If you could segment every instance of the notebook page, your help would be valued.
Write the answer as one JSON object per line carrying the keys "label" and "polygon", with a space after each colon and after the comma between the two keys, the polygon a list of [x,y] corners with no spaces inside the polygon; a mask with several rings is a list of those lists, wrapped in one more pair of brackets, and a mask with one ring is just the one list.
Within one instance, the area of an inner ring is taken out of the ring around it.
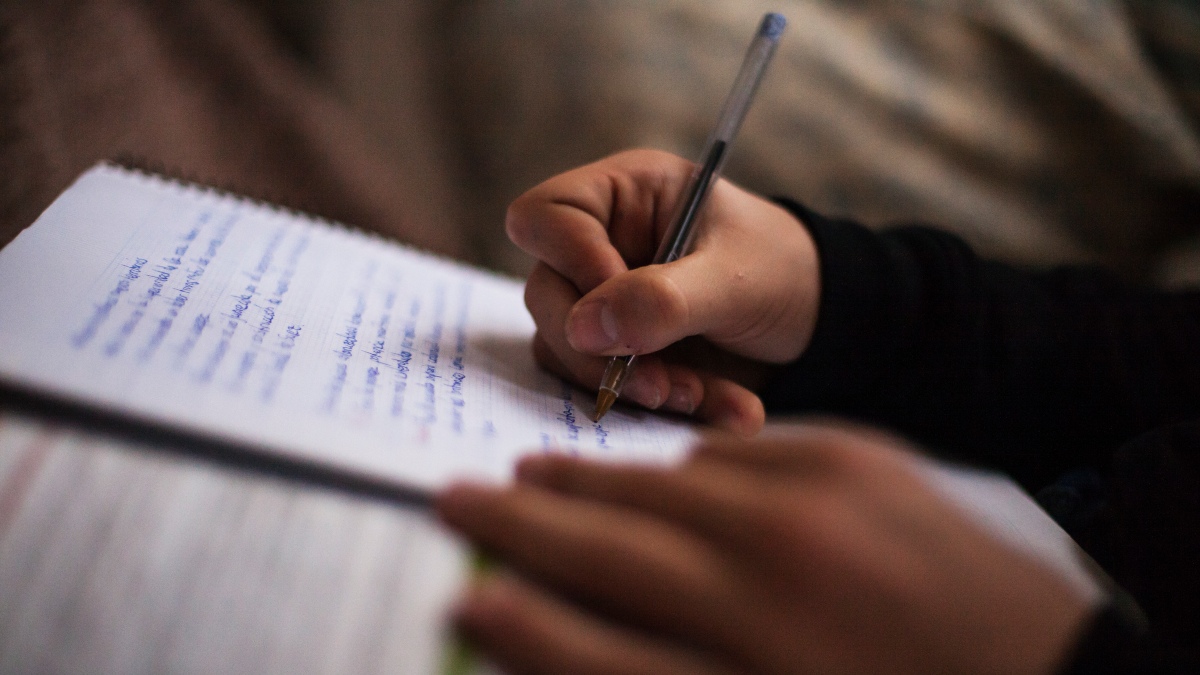
{"label": "notebook page", "polygon": [[523,305],[522,284],[362,234],[243,200],[102,164],[86,173],[0,255],[0,377],[10,382],[354,474],[430,490],[457,476],[504,480],[519,454],[554,448],[592,456],[663,461],[678,457],[696,436],[685,424],[628,409],[616,410],[599,423],[591,422],[592,397],[538,370],[528,349],[534,326]]}
{"label": "notebook page", "polygon": [[83,673],[101,675],[251,673],[262,674],[425,675],[438,672],[450,631],[448,612],[464,585],[467,548],[440,526],[427,510],[230,469],[129,440],[0,411],[0,673]]}
{"label": "notebook page", "polygon": [[1083,560],[1086,555],[1066,532],[1017,484],[1007,476],[989,471],[924,459],[918,466],[926,479],[935,490],[954,504],[968,517],[1002,542],[1035,558],[1057,573],[1074,588],[1081,598],[1094,605],[1101,603],[1110,595]]}

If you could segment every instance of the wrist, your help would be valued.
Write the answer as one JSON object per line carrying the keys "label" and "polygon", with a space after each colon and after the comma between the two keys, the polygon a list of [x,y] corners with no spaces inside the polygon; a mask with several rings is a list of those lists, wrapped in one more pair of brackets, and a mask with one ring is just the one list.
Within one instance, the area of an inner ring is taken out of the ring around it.
{"label": "wrist", "polygon": [[810,333],[802,351],[777,371],[761,392],[768,410],[787,411],[860,398],[863,392],[875,390],[896,348],[895,304],[896,280],[889,252],[875,233],[854,222],[829,219],[788,198],[776,197],[774,203],[785,209],[802,225],[814,248],[813,299]]}
{"label": "wrist", "polygon": [[724,182],[715,187],[725,193],[712,204],[719,204],[711,222],[721,223],[724,227],[714,231],[708,242],[708,254],[719,252],[713,258],[711,283],[720,283],[725,289],[727,311],[723,312],[720,323],[703,334],[716,344],[736,354],[767,364],[777,365],[792,362],[803,353],[813,336],[820,299],[820,268],[816,244],[810,231],[795,213],[781,205]]}

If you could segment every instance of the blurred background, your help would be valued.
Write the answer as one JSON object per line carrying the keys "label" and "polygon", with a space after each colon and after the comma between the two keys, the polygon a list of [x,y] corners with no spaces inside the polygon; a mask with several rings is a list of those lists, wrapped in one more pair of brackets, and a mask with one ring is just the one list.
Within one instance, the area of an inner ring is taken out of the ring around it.
{"label": "blurred background", "polygon": [[503,219],[506,203],[525,189],[560,171],[635,145],[697,156],[762,12],[781,11],[790,26],[732,155],[727,176],[760,193],[790,195],[826,212],[855,216],[873,226],[919,220],[959,232],[987,254],[1034,265],[1083,260],[1106,264],[1133,278],[1177,284],[1200,280],[1200,141],[1200,9],[1190,0],[774,0],[244,0],[7,2],[0,17],[0,222],[4,241],[27,223],[77,174],[97,159],[119,156],[159,169],[294,205],[518,276],[531,264],[504,239]]}

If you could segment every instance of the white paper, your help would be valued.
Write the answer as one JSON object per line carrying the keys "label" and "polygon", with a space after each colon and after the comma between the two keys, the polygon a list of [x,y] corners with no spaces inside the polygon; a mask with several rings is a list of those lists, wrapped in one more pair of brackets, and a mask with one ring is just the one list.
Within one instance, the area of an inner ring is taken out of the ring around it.
{"label": "white paper", "polygon": [[106,675],[247,673],[301,675],[430,675],[440,672],[450,630],[448,611],[461,589],[467,569],[467,548],[437,524],[427,511],[213,465],[154,445],[58,426],[0,411],[0,672]]}
{"label": "white paper", "polygon": [[627,409],[613,410],[599,425],[590,421],[593,397],[537,370],[528,349],[534,326],[523,305],[521,283],[420,253],[367,235],[233,197],[103,165],[88,171],[0,255],[0,376],[13,383],[347,472],[427,490],[459,477],[505,480],[519,454],[551,448],[602,457],[668,460],[679,457],[696,436],[688,425]]}
{"label": "white paper", "polygon": [[1039,560],[1062,577],[1089,603],[1098,604],[1107,598],[1108,594],[1094,574],[1083,562],[1087,555],[1074,541],[1023,489],[1007,476],[989,471],[925,460],[921,466],[932,487],[955,504],[968,517],[1002,542]]}

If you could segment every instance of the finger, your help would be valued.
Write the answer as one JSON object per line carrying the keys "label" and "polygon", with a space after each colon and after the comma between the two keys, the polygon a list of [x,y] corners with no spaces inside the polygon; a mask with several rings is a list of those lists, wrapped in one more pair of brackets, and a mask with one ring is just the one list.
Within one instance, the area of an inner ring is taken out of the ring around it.
{"label": "finger", "polygon": [[670,209],[691,170],[691,164],[679,157],[657,151],[632,151],[615,155],[549,179],[517,198],[510,207],[506,219],[506,231],[514,243],[567,278],[584,293],[608,278],[625,270],[627,259],[639,264],[649,262],[670,214]]}
{"label": "finger", "polygon": [[[537,326],[541,344],[535,343],[535,357],[551,370],[591,390],[597,390],[609,358],[581,353],[569,345],[561,328],[572,305],[578,298],[578,292],[567,279],[546,265],[538,264],[531,272],[526,284],[525,303]],[[642,359],[624,383],[622,394],[624,398],[650,409],[658,409],[670,395],[671,383],[665,368],[658,358]]]}
{"label": "finger", "polygon": [[[510,206],[506,220],[506,229],[511,240],[545,264],[571,280],[572,284],[581,291],[586,292],[611,277],[626,271],[627,267],[621,255],[610,241],[605,223],[576,203],[554,201],[556,197],[544,196],[536,189],[521,197]],[[571,180],[569,173],[560,179]],[[531,200],[536,200],[537,205],[528,205]]]}
{"label": "finger", "polygon": [[784,433],[768,429],[756,438],[740,438],[718,433],[708,436],[699,444],[692,449],[688,462],[693,463],[705,462],[727,464],[776,476],[797,476],[829,469],[834,462],[837,454],[843,451],[841,439],[804,427],[795,427]]}
{"label": "finger", "polygon": [[568,345],[562,335],[566,315],[580,296],[577,290],[564,277],[540,262],[534,266],[527,279],[524,294],[524,302],[537,327],[535,338],[535,355],[540,363],[553,371],[570,379],[581,382],[594,380],[598,382],[603,370],[604,358],[581,354]]}
{"label": "finger", "polygon": [[688,461],[692,463],[712,462],[728,464],[778,477],[816,477],[865,468],[864,464],[901,461],[912,454],[907,442],[884,431],[834,419],[814,419],[800,423],[776,425],[769,427],[753,439],[714,434],[707,437],[693,449]]}
{"label": "finger", "polygon": [[[664,365],[655,357],[648,357],[639,361],[639,368],[629,375],[622,391],[623,400],[651,409],[667,407],[674,412],[689,413],[674,406],[688,405],[677,400],[665,402],[662,382],[667,382],[668,392],[675,384],[669,380]],[[572,368],[559,358],[539,330],[534,336],[532,344],[535,360],[550,372],[589,390],[597,391],[608,358],[592,358]]]}
{"label": "finger", "polygon": [[694,463],[674,469],[634,464],[599,463],[561,455],[551,454],[527,457],[518,464],[516,476],[519,482],[548,489],[563,495],[631,509],[666,521],[706,539],[723,545],[744,540],[766,513],[776,508],[774,481],[768,481],[757,475],[714,463],[700,464]]}
{"label": "finger", "polygon": [[507,673],[554,674],[562,673],[634,675],[713,674],[728,672],[697,653],[602,621],[513,577],[498,576],[488,580],[472,590],[455,613],[458,626],[472,642],[490,656],[492,661]]}
{"label": "finger", "polygon": [[589,379],[587,369],[579,376],[572,372],[549,346],[540,330],[535,333],[532,342],[532,350],[536,362],[548,371],[565,379],[577,381],[581,384]]}
{"label": "finger", "polygon": [[566,335],[573,348],[581,352],[613,356],[654,352],[687,337],[715,332],[724,336],[731,333],[730,327],[738,322],[745,309],[731,290],[739,287],[732,267],[723,262],[719,253],[711,249],[697,252],[671,263],[641,267],[610,278],[580,299],[570,311],[566,321]]}
{"label": "finger", "polygon": [[[738,383],[685,366],[663,363],[669,384],[669,392],[664,400],[660,392],[649,396],[663,401],[661,408],[694,417],[721,430],[744,436],[751,436],[761,429],[765,421],[765,411],[760,398],[755,393]],[[599,363],[587,362],[578,374],[568,367],[548,345],[539,330],[534,336],[532,346],[535,360],[550,372],[592,390],[596,388],[602,377],[604,359]],[[656,358],[648,357],[641,360],[639,369],[649,363],[650,369],[659,366]],[[635,400],[628,391],[638,392],[638,385],[623,391],[623,395],[630,400]],[[652,377],[652,382],[657,383],[658,379]]]}
{"label": "finger", "polygon": [[[700,401],[695,411],[695,416],[721,430],[726,431],[745,437],[753,436],[763,428],[766,418],[764,405],[758,395],[744,386],[727,378],[703,372],[696,373],[703,384]],[[669,369],[674,395],[677,376]]]}
{"label": "finger", "polygon": [[441,519],[530,577],[629,621],[673,636],[728,641],[729,617],[733,604],[723,566],[704,542],[660,520],[591,501],[575,499],[524,484],[506,491],[461,484],[440,494],[437,505]]}

